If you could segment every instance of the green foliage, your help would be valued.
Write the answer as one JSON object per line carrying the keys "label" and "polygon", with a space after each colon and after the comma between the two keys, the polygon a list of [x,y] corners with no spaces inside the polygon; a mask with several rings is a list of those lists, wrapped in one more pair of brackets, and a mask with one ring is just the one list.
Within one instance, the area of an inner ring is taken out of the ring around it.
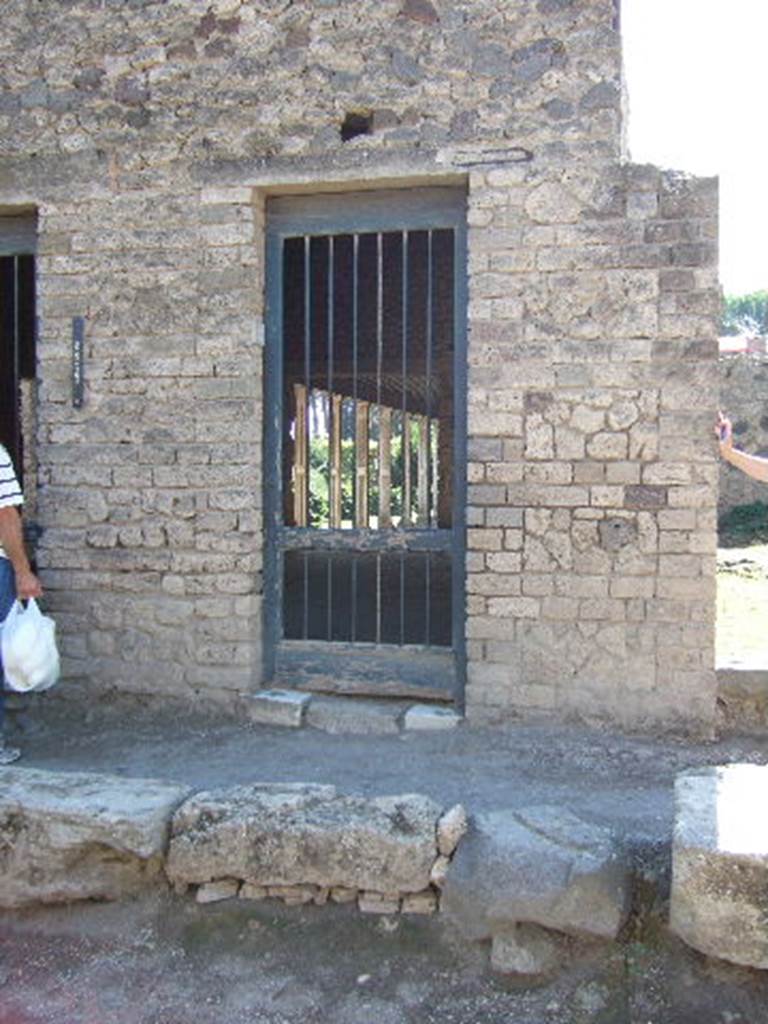
{"label": "green foliage", "polygon": [[[313,437],[310,443],[310,494],[309,499],[310,519],[313,526],[327,526],[329,519],[329,448],[327,436]],[[342,520],[352,522],[354,518],[355,443],[353,439],[343,439],[341,456],[342,468]],[[391,491],[392,513],[397,516],[402,515],[404,466],[402,436],[394,436],[391,441]],[[372,438],[369,450],[369,484],[368,491],[371,514],[376,515],[378,508],[379,497],[378,484],[378,444]],[[411,450],[412,472],[415,480],[415,452]]]}
{"label": "green foliage", "polygon": [[[397,416],[393,422],[393,432],[390,443],[390,514],[395,522],[404,521],[411,524],[418,483],[419,426],[415,420],[410,421],[410,438],[409,453],[411,488],[410,508],[406,508],[405,468],[406,464],[404,436]],[[309,444],[309,502],[310,524],[315,527],[327,526],[330,518],[330,446],[327,434],[320,434],[312,437]],[[341,443],[342,519],[347,525],[355,520],[356,445],[353,437],[345,437]],[[371,424],[368,459],[368,498],[370,515],[374,521],[379,514],[379,450],[378,427],[375,421]],[[438,464],[438,435],[437,424],[434,420],[430,434],[432,469]]]}
{"label": "green foliage", "polygon": [[762,290],[745,295],[725,297],[721,329],[723,334],[732,336],[744,333],[761,334],[768,334],[768,291]]}
{"label": "green foliage", "polygon": [[752,504],[736,506],[719,518],[718,526],[719,544],[724,547],[744,547],[754,544],[768,542],[768,505],[762,502],[757,502]]}
{"label": "green foliage", "polygon": [[[311,523],[316,526],[329,524],[329,447],[327,437],[312,437],[310,444],[310,484],[309,507]],[[354,478],[355,464],[355,448],[353,440],[345,439],[342,443],[341,459],[342,463],[342,479],[344,484]],[[354,515],[354,497],[351,487],[342,485],[342,520],[352,520]]]}

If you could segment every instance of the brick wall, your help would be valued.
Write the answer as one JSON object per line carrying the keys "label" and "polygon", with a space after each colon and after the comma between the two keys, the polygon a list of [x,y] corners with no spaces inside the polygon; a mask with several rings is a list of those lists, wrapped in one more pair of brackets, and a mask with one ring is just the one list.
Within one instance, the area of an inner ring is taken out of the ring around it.
{"label": "brick wall", "polygon": [[[709,723],[714,709],[712,650],[715,472],[709,429],[715,398],[715,184],[623,164],[620,43],[612,0],[358,0],[287,3],[192,0],[108,5],[81,0],[44,9],[9,0],[0,48],[0,209],[39,209],[40,376],[37,439],[41,568],[61,631],[67,675],[89,689],[225,697],[260,684],[263,205],[269,193],[453,183],[467,188],[469,232],[469,361],[468,714],[477,721],[536,713],[594,717],[636,726]],[[69,390],[71,317],[86,317],[86,404],[73,410]],[[372,132],[343,143],[340,126],[350,111],[366,115]]]}

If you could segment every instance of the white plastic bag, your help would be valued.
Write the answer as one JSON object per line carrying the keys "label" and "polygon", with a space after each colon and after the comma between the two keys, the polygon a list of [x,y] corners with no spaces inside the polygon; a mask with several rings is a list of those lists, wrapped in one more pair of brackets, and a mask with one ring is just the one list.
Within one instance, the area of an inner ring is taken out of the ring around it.
{"label": "white plastic bag", "polygon": [[12,689],[19,692],[39,691],[48,689],[58,681],[60,670],[59,656],[55,638],[55,623],[53,619],[42,614],[35,600],[30,598],[25,608],[19,600],[15,601],[2,625],[2,633],[0,637],[0,648],[2,655],[2,665],[7,685]]}

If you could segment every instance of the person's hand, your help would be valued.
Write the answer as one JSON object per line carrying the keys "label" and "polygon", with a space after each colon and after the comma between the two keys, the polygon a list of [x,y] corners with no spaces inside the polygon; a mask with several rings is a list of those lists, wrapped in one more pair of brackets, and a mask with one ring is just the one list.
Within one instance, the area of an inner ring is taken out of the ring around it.
{"label": "person's hand", "polygon": [[15,580],[17,598],[20,600],[27,600],[31,598],[38,598],[42,597],[43,591],[42,585],[36,575],[30,571],[17,572]]}
{"label": "person's hand", "polygon": [[722,449],[728,449],[732,448],[733,442],[733,429],[731,420],[721,411],[719,411],[717,420],[715,426],[715,432]]}

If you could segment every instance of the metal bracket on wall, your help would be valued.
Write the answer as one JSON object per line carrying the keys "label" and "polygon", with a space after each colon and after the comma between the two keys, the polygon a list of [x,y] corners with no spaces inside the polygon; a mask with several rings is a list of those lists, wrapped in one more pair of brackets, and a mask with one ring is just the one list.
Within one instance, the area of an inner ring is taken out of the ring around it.
{"label": "metal bracket on wall", "polygon": [[84,403],[84,317],[74,317],[72,321],[72,404],[74,408],[81,408]]}

